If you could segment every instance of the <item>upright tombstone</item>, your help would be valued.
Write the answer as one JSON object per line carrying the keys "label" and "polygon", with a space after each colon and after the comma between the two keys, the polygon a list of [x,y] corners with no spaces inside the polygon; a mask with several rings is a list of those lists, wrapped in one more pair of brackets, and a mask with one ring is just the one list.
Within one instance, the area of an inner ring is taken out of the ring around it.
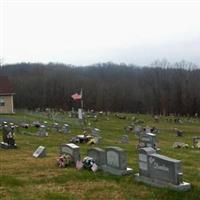
{"label": "upright tombstone", "polygon": [[62,128],[62,132],[66,134],[69,133],[69,129],[70,131],[69,126],[68,124],[64,124]]}
{"label": "upright tombstone", "polygon": [[162,187],[168,187],[177,190],[187,190],[191,188],[190,184],[182,181],[183,176],[181,168],[181,161],[164,156],[156,153],[155,149],[154,149],[150,147],[145,147],[147,148],[141,148],[139,151],[139,173],[135,175],[136,180],[139,181],[149,184],[153,186]]}
{"label": "upright tombstone", "polygon": [[96,128],[92,129],[91,133],[92,131],[91,135],[95,137],[100,137],[101,136],[101,132],[100,129]]}
{"label": "upright tombstone", "polygon": [[127,135],[122,135],[122,137],[120,139],[120,143],[127,144],[129,143],[129,136]]}
{"label": "upright tombstone", "polygon": [[107,147],[105,150],[105,154],[106,160],[105,165],[102,166],[103,171],[108,172],[115,175],[123,175],[130,174],[132,171],[132,169],[127,167],[127,157],[126,152],[122,149],[118,147]]}
{"label": "upright tombstone", "polygon": [[147,156],[151,154],[156,153],[155,149],[151,148],[141,148],[139,151],[139,174],[145,176],[149,176],[148,165],[148,158]]}
{"label": "upright tombstone", "polygon": [[193,147],[196,148],[200,149],[200,137],[193,137],[192,139],[193,143]]}
{"label": "upright tombstone", "polygon": [[45,130],[47,129],[45,125],[40,125],[38,132],[37,131],[38,136],[48,136],[48,132]]}
{"label": "upright tombstone", "polygon": [[62,144],[60,148],[60,154],[63,155],[63,154],[66,155],[70,155],[72,157],[72,161],[75,163],[81,159],[80,154],[80,150],[79,146],[76,145],[72,143],[67,143],[69,144]]}
{"label": "upright tombstone", "polygon": [[33,154],[33,157],[38,158],[45,157],[46,155],[45,147],[43,146],[39,146]]}
{"label": "upright tombstone", "polygon": [[37,128],[39,128],[41,125],[42,124],[38,121],[33,121],[32,125]]}
{"label": "upright tombstone", "polygon": [[52,127],[53,131],[58,132],[60,132],[60,127],[58,123],[54,123]]}
{"label": "upright tombstone", "polygon": [[182,137],[183,135],[183,131],[178,129],[176,129],[176,136],[178,137]]}
{"label": "upright tombstone", "polygon": [[20,126],[23,128],[28,129],[30,125],[29,124],[25,122],[21,122]]}
{"label": "upright tombstone", "polygon": [[138,148],[151,147],[154,149],[158,150],[156,146],[156,135],[152,133],[144,133],[146,134],[141,134],[139,137],[139,139]]}
{"label": "upright tombstone", "polygon": [[96,142],[94,143],[99,144],[102,138],[100,129],[96,128],[92,129],[91,133],[92,131],[91,135],[93,138],[94,136],[94,138]]}
{"label": "upright tombstone", "polygon": [[103,165],[107,164],[106,163],[105,150],[102,149],[97,147],[95,147],[90,149],[89,148],[87,155],[92,158],[93,158],[99,169],[101,169]]}
{"label": "upright tombstone", "polygon": [[135,134],[137,137],[141,137],[139,136],[143,134],[143,130],[141,126],[136,126],[134,129]]}
{"label": "upright tombstone", "polygon": [[78,118],[79,120],[83,120],[83,111],[80,107],[78,110]]}
{"label": "upright tombstone", "polygon": [[145,133],[151,133],[151,127],[147,126],[144,128]]}

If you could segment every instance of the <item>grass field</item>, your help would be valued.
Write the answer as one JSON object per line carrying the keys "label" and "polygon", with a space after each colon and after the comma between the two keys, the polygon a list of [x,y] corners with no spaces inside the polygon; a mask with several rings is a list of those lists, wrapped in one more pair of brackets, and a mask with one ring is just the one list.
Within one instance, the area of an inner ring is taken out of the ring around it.
{"label": "grass field", "polygon": [[[72,136],[82,133],[77,120],[64,115],[60,121],[68,123],[71,128],[71,133],[67,134],[49,132],[49,137],[41,137],[25,134],[16,134],[16,142],[19,148],[7,150],[0,148],[0,200],[32,200],[41,199],[56,200],[79,199],[96,199],[110,200],[114,199],[125,200],[123,199],[131,200],[132,199],[137,200],[141,199],[156,200],[200,200],[200,150],[190,148],[188,149],[173,149],[172,146],[175,141],[184,142],[192,146],[192,136],[200,136],[200,120],[194,119],[190,122],[186,122],[183,118],[184,124],[176,124],[167,122],[162,116],[159,123],[155,123],[153,119],[150,115],[139,115],[140,119],[144,120],[145,125],[154,126],[160,129],[160,133],[157,134],[158,142],[162,154],[173,158],[182,160],[183,170],[183,177],[184,181],[191,183],[193,188],[190,191],[180,192],[167,189],[153,187],[135,181],[132,175],[120,177],[104,173],[100,171],[95,173],[86,170],[78,171],[74,168],[67,168],[61,169],[56,166],[56,160],[59,155],[59,146],[63,143],[67,143]],[[92,126],[101,129],[103,138],[102,143],[98,146],[102,147],[113,146],[119,146],[126,150],[128,155],[128,165],[133,168],[134,173],[138,173],[138,154],[136,148],[138,140],[134,133],[129,133],[130,144],[119,144],[119,137],[124,134],[124,126],[128,125],[133,114],[127,114],[128,119],[124,120],[111,116],[108,121],[103,117],[96,122],[92,122]],[[30,121],[35,120],[46,121],[46,116],[18,113],[15,115],[0,115],[0,118],[12,118],[19,121],[25,120]],[[31,155],[40,144],[46,147],[47,157],[38,159],[35,158]],[[174,126],[184,131],[184,136],[177,138],[173,130]],[[86,155],[87,149],[91,147],[86,144],[80,144],[82,158]],[[33,128],[27,130],[23,129],[23,131],[28,131],[33,133],[37,130]],[[48,123],[53,123],[49,119]]]}

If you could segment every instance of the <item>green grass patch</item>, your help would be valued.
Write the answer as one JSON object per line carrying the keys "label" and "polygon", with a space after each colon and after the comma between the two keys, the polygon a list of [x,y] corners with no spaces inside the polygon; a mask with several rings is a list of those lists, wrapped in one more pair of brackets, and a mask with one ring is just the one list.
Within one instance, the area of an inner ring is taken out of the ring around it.
{"label": "green grass patch", "polygon": [[[123,144],[119,143],[120,137],[125,133],[123,128],[131,123],[131,117],[134,115],[145,122],[140,126],[155,126],[161,131],[157,134],[158,144],[162,154],[173,158],[182,160],[183,168],[183,180],[192,184],[192,190],[185,192],[179,192],[163,188],[157,188],[141,183],[136,182],[133,175],[121,177],[112,175],[99,171],[95,173],[87,170],[78,171],[72,167],[61,169],[56,166],[56,159],[59,155],[59,148],[61,143],[67,143],[74,136],[82,133],[81,127],[77,120],[73,118],[69,118],[67,114],[58,115],[53,121],[40,113],[18,113],[15,115],[0,115],[0,118],[10,118],[17,121],[23,121],[27,122],[36,121],[48,121],[50,127],[54,122],[58,122],[62,124],[66,123],[70,125],[71,132],[67,134],[58,133],[48,129],[49,137],[38,137],[36,133],[38,129],[34,127],[27,129],[20,128],[20,132],[16,134],[16,142],[19,148],[10,150],[0,149],[0,191],[2,200],[20,200],[51,199],[55,200],[70,199],[99,199],[140,200],[189,200],[197,200],[200,196],[200,150],[190,148],[186,149],[172,149],[173,142],[183,142],[192,145],[192,137],[196,136],[200,136],[200,119],[193,119],[191,124],[183,117],[183,124],[177,124],[167,121],[165,117],[161,117],[159,123],[155,123],[153,117],[149,115],[143,115],[125,114],[128,118],[124,120],[118,119],[113,115],[110,115],[108,120],[104,117],[100,117],[96,123],[90,118],[91,127],[96,127],[102,130],[102,143],[97,146],[104,148],[108,146],[118,146],[127,151],[128,159],[128,165],[133,168],[134,173],[138,173],[138,152],[136,148],[138,140],[134,133],[128,133],[130,142],[129,144]],[[40,144],[46,147],[47,157],[39,159],[34,158],[32,154]],[[91,147],[86,144],[80,144],[81,154],[82,159],[87,154],[87,150]],[[173,128],[178,128],[184,131],[184,137],[177,137]],[[23,131],[29,133],[31,134],[23,134]],[[0,129],[0,138],[2,133]]]}

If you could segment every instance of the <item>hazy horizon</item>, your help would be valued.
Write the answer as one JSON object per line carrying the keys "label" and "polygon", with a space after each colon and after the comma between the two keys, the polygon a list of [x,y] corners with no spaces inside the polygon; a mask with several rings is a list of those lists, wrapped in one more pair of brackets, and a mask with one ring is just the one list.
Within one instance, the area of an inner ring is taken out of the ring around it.
{"label": "hazy horizon", "polygon": [[140,66],[148,66],[156,60],[160,60],[165,59],[172,63],[183,60],[200,65],[200,25],[199,21],[200,17],[200,1],[179,0],[175,1],[158,0],[129,0],[131,1],[113,0],[102,1],[96,0],[91,1],[89,0],[39,0],[0,0],[0,58],[2,63],[7,64],[26,62],[47,63],[51,62],[85,66],[94,64],[107,62],[132,64]]}

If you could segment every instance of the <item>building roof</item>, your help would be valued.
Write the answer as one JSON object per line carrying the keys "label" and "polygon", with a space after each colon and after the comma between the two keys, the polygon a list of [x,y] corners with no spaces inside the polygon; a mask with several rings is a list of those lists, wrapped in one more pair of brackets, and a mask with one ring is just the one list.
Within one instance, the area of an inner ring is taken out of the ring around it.
{"label": "building roof", "polygon": [[0,76],[0,94],[12,94],[13,92],[13,88],[10,81],[9,81],[8,77],[4,76]]}

